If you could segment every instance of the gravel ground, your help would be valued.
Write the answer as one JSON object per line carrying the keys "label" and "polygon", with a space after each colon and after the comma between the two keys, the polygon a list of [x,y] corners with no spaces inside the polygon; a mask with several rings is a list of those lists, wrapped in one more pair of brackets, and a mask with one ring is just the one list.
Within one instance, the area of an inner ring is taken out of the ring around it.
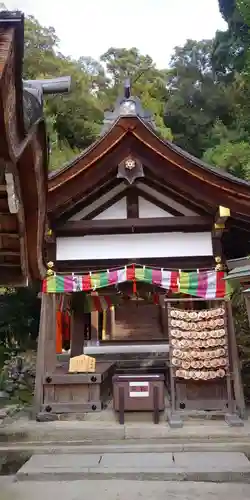
{"label": "gravel ground", "polygon": [[161,482],[121,481],[114,480],[110,481],[85,481],[37,483],[36,482],[18,483],[12,482],[11,477],[7,478],[1,477],[0,482],[1,493],[0,496],[1,500],[43,500],[47,498],[59,497],[64,500],[90,500],[101,496],[102,500],[191,500],[198,498],[201,500],[234,500],[239,497],[242,500],[249,500],[250,496],[250,485],[238,484],[192,483]]}

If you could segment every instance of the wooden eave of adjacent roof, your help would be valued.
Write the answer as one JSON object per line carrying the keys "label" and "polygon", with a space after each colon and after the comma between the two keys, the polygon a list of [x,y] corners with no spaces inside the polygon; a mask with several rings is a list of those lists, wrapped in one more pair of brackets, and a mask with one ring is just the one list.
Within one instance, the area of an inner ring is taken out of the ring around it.
{"label": "wooden eave of adjacent roof", "polygon": [[243,280],[248,279],[250,280],[250,264],[242,267],[237,267],[231,270],[228,275],[227,278],[228,281],[239,281]]}
{"label": "wooden eave of adjacent roof", "polygon": [[[18,12],[12,13],[0,13],[0,166],[2,193],[0,215],[0,284],[25,285],[28,279],[39,279],[43,277],[46,271],[44,263],[44,238],[47,198],[47,144],[44,120],[40,118],[26,133],[24,122],[22,71],[24,42],[24,15]],[[4,176],[7,171],[13,175],[15,190],[19,200],[19,209],[17,214],[11,214],[9,209]]]}
{"label": "wooden eave of adjacent roof", "polygon": [[250,183],[237,178],[218,169],[206,165],[168,141],[163,141],[143,120],[136,116],[122,116],[117,120],[104,136],[100,137],[97,141],[68,165],[49,176],[49,214],[55,218],[71,208],[75,204],[104,182],[114,178],[117,164],[129,153],[139,156],[145,167],[149,169],[149,175],[162,183],[175,189],[177,194],[181,189],[188,200],[190,195],[195,199],[200,197],[204,201],[204,205],[215,211],[218,205],[228,206],[234,213],[243,217],[247,223],[250,222],[249,212],[250,200]]}

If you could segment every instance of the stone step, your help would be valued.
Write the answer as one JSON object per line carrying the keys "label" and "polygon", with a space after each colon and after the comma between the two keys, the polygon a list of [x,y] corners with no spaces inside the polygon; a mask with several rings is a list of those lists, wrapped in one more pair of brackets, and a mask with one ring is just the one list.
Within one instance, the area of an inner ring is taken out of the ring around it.
{"label": "stone step", "polygon": [[244,427],[237,428],[228,426],[224,421],[186,421],[181,429],[171,429],[166,422],[161,422],[158,426],[151,423],[133,422],[121,425],[115,422],[98,421],[98,415],[94,414],[96,420],[86,421],[60,421],[41,423],[27,420],[14,422],[13,424],[5,425],[0,426],[0,444],[3,443],[19,442],[24,444],[28,442],[35,443],[53,442],[56,444],[98,444],[101,442],[111,443],[115,441],[122,441],[133,440],[141,443],[146,440],[154,442],[158,440],[161,442],[172,444],[181,444],[186,442],[195,443],[231,443],[243,442],[250,443],[250,422],[246,421]]}
{"label": "stone step", "polygon": [[122,453],[164,453],[169,452],[173,453],[178,452],[239,452],[244,453],[250,456],[250,442],[242,441],[225,443],[211,442],[200,442],[194,443],[190,442],[176,443],[164,443],[155,441],[151,444],[147,439],[139,444],[135,440],[119,441],[108,443],[104,441],[97,444],[83,444],[65,440],[64,444],[53,441],[33,442],[20,443],[16,442],[3,444],[0,447],[0,456],[23,453],[27,453],[27,455],[36,454],[85,454]]}
{"label": "stone step", "polygon": [[127,453],[67,454],[56,455],[48,454],[33,455],[21,468],[16,475],[17,481],[53,481],[58,480],[71,481],[83,479],[95,479],[99,480],[108,479],[179,481],[214,482],[237,482],[250,483],[250,463],[248,459],[243,453],[231,452],[178,452],[174,453]]}

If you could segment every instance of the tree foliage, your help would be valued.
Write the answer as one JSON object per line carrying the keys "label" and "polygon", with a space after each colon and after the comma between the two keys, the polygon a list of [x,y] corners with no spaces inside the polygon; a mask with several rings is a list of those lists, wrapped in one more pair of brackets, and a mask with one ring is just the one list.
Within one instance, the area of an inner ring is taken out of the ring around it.
{"label": "tree foliage", "polygon": [[236,5],[236,1],[234,0],[219,0],[219,5],[220,11],[224,18],[227,22],[231,19],[235,10]]}
{"label": "tree foliage", "polygon": [[0,367],[9,352],[17,351],[36,347],[36,342],[39,324],[40,306],[40,301],[37,295],[38,294],[39,286],[33,286],[32,288],[16,289],[17,290],[11,289],[1,290],[0,297]]}
{"label": "tree foliage", "polygon": [[176,47],[175,52],[171,59],[168,83],[168,97],[165,108],[165,123],[169,125],[171,129],[176,143],[181,147],[196,156],[201,157],[205,150],[209,147],[208,138],[211,129],[219,118],[226,125],[231,124],[231,99],[227,88],[223,82],[218,82],[214,77],[212,62],[212,40],[203,40],[199,42],[189,39],[183,47]]}
{"label": "tree foliage", "polygon": [[227,141],[222,141],[219,145],[207,150],[204,155],[204,160],[209,164],[217,166],[238,177],[243,178],[250,181],[250,144],[247,142],[240,142],[236,143]]}

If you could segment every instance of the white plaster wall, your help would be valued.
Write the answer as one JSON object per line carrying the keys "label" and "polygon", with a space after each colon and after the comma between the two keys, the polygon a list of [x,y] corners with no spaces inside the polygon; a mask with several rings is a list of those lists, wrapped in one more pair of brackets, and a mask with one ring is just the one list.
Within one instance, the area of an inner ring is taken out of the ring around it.
{"label": "white plaster wall", "polygon": [[174,257],[210,256],[213,254],[211,232],[189,233],[183,233],[173,232],[171,233],[139,234],[98,235],[79,237],[59,237],[56,242],[57,250],[57,260],[86,260],[109,259],[122,259]]}
{"label": "white plaster wall", "polygon": [[160,201],[167,204],[168,205],[174,209],[180,212],[180,214],[188,216],[192,216],[199,215],[194,211],[177,202],[170,197],[166,196],[152,188],[144,184],[139,182],[138,184],[138,188],[143,191],[153,196]]}
{"label": "white plaster wall", "polygon": [[169,217],[172,217],[173,215],[167,212],[156,205],[150,202],[144,198],[140,196],[139,197],[138,201],[139,207],[139,218]]}
{"label": "white plaster wall", "polygon": [[120,200],[114,204],[110,206],[110,207],[99,214],[98,216],[94,217],[95,220],[114,219],[126,219],[127,217],[127,202],[126,197],[125,197]]}

